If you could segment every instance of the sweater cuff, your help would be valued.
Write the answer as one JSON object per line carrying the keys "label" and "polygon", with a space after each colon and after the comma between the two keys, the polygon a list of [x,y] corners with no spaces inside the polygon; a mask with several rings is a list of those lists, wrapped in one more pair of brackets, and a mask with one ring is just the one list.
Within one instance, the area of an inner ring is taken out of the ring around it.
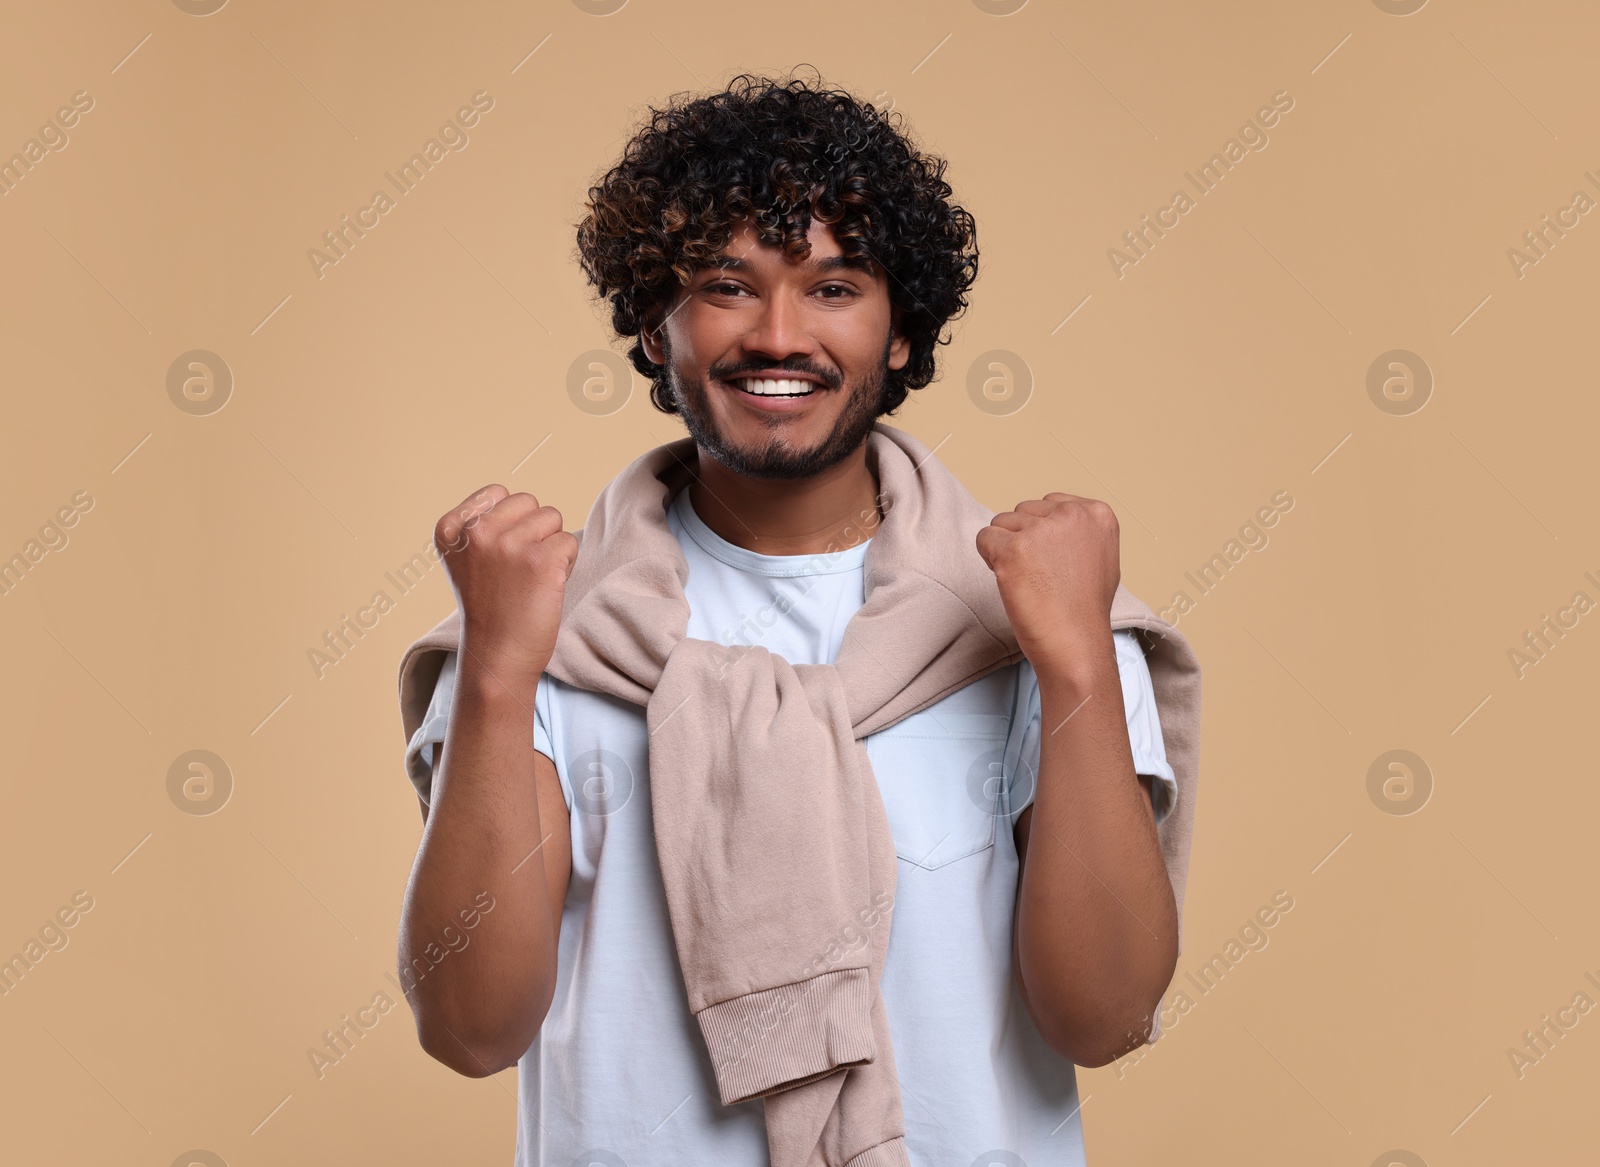
{"label": "sweater cuff", "polygon": [[724,1107],[800,1086],[842,1069],[871,1063],[877,1057],[871,1017],[873,987],[866,967],[826,971],[808,980],[731,998],[708,1007],[696,1014],[710,1055]]}

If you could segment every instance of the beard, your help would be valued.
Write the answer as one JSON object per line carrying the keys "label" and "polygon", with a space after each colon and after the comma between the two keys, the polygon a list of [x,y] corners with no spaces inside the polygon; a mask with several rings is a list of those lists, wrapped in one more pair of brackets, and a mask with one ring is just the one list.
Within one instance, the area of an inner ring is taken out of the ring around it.
{"label": "beard", "polygon": [[[706,382],[698,377],[683,377],[674,363],[669,347],[664,354],[668,385],[686,427],[699,449],[738,475],[760,479],[799,479],[818,475],[851,455],[863,443],[879,416],[893,335],[887,338],[879,360],[856,385],[834,390],[819,388],[816,392],[845,392],[849,395],[831,433],[812,448],[796,448],[784,437],[774,436],[752,448],[735,445],[719,428],[710,406]],[[782,368],[773,367],[770,371],[781,376]],[[746,375],[768,370],[745,370]]]}

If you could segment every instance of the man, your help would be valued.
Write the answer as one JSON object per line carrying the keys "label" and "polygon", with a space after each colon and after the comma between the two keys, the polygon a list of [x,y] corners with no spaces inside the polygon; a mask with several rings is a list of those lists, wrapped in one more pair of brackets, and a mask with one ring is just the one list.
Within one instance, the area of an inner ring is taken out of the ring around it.
{"label": "man", "polygon": [[[682,417],[697,457],[665,517],[687,565],[688,638],[761,647],[795,666],[832,664],[863,600],[869,548],[886,517],[866,440],[911,392],[932,381],[941,328],[962,309],[976,270],[975,229],[931,160],[871,108],[833,90],[740,77],[724,92],[658,112],[591,196],[578,236],[584,269],[611,307],[658,409]],[[1102,1066],[1147,1039],[1178,954],[1178,907],[1157,827],[1175,810],[1179,784],[1168,760],[1144,643],[1108,619],[1119,584],[1118,523],[1106,504],[1056,491],[994,516],[969,549],[990,568],[1023,658],[862,739],[890,826],[898,868],[882,988],[904,1107],[905,1147],[913,1164],[1083,1162],[1073,1063]],[[438,653],[437,682],[414,692],[407,762],[426,821],[403,912],[399,962],[425,1050],[474,1078],[519,1065],[518,1163],[768,1163],[761,1099],[721,1106],[710,1059],[686,1000],[651,822],[651,740],[641,706],[567,684],[549,673],[579,542],[556,509],[492,484],[443,515],[434,531],[459,602],[459,652]],[[414,648],[402,668],[402,695],[416,688]],[[840,945],[864,943],[848,926]]]}

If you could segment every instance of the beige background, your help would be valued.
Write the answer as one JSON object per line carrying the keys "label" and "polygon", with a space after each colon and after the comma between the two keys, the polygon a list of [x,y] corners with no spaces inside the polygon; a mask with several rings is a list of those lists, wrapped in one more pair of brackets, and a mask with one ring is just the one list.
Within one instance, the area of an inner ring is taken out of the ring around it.
{"label": "beige background", "polygon": [[[162,0],[5,7],[0,159],[18,151],[81,90],[94,105],[0,203],[0,343],[5,344],[0,557],[19,553],[78,491],[94,504],[0,603],[7,780],[0,848],[0,955],[21,950],[79,890],[95,905],[0,1002],[2,1158],[13,1164],[166,1164],[197,1147],[232,1165],[511,1162],[516,1071],[472,1082],[423,1055],[402,1002],[319,1080],[305,1051],[391,984],[398,908],[421,825],[403,767],[394,680],[399,651],[453,603],[442,569],[401,598],[384,577],[424,546],[441,511],[490,480],[539,494],[579,527],[595,494],[629,459],[684,430],[650,408],[642,378],[615,413],[586,413],[567,395],[568,370],[611,341],[572,258],[583,196],[650,101],[809,61],[829,80],[904,111],[978,222],[983,272],[935,381],[892,420],[922,438],[992,508],[1062,489],[1112,500],[1123,523],[1123,580],[1158,609],[1279,490],[1295,506],[1181,622],[1205,665],[1205,733],[1179,988],[1280,890],[1295,908],[1146,1053],[1080,1076],[1091,1163],[1369,1164],[1399,1147],[1431,1165],[1583,1162],[1595,1143],[1600,1014],[1590,1014],[1519,1078],[1506,1052],[1600,976],[1594,905],[1592,720],[1600,614],[1588,614],[1519,679],[1507,652],[1580,591],[1600,602],[1591,463],[1597,414],[1592,343],[1600,217],[1586,216],[1521,275],[1507,251],[1600,180],[1593,7],[1433,1],[1402,17],[1365,0],[1308,5],[1030,4],[1002,17],[965,0],[913,5],[632,3],[604,17],[571,3],[273,5],[237,0],[202,18]],[[320,279],[306,255],[479,90],[495,100],[469,138]],[[1218,187],[1120,278],[1107,253],[1280,91],[1294,106]],[[235,386],[220,412],[188,414],[166,392],[169,366],[196,348],[225,360]],[[1420,412],[1386,412],[1367,393],[1368,367],[1395,348],[1425,362],[1435,386]],[[234,788],[214,814],[184,814],[166,782],[173,761],[199,748],[224,760]],[[1406,817],[1368,796],[1368,768],[1396,748],[1425,760],[1432,798]],[[974,360],[998,348],[1033,389],[1021,409],[986,413],[966,389]],[[395,606],[320,680],[307,651],[381,589]]]}

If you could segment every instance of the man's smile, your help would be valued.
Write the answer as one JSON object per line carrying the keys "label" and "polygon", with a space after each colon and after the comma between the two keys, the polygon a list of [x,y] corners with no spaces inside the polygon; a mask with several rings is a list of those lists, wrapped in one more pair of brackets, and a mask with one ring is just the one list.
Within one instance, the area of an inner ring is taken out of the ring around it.
{"label": "man's smile", "polygon": [[731,391],[742,402],[759,411],[770,413],[792,413],[804,409],[812,399],[820,396],[828,387],[817,381],[793,376],[776,377],[759,376],[755,377],[736,377],[729,380],[715,379],[715,383]]}
{"label": "man's smile", "polygon": [[782,379],[764,377],[737,378],[731,383],[746,393],[764,396],[799,396],[808,395],[818,388],[815,383],[803,380],[786,378]]}

